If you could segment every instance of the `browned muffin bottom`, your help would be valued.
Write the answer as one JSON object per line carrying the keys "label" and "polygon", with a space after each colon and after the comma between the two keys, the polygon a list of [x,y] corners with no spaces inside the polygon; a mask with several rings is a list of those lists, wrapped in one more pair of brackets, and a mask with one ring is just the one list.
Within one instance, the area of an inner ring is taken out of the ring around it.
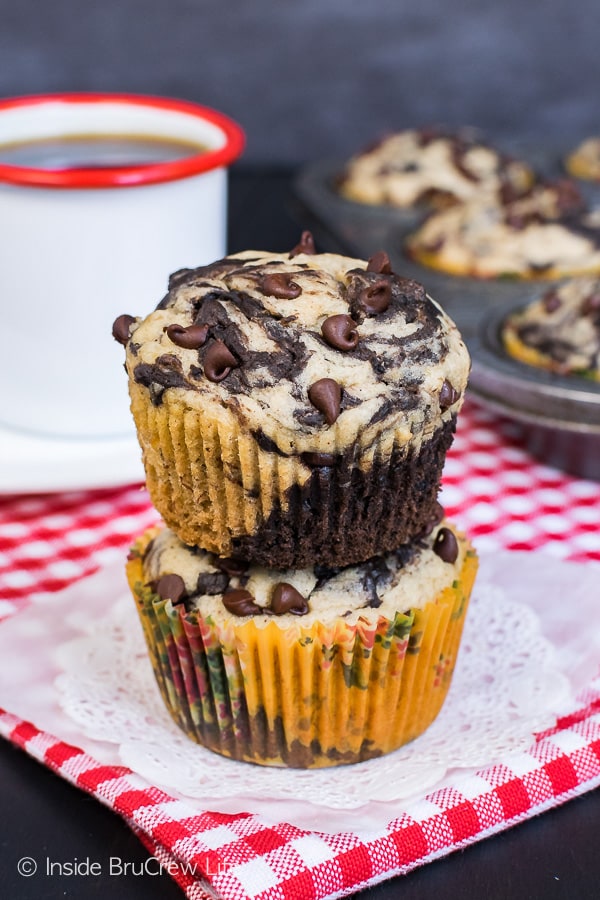
{"label": "browned muffin bottom", "polygon": [[309,566],[316,560],[328,566],[359,563],[377,554],[391,552],[413,540],[436,514],[441,475],[447,452],[452,443],[456,421],[454,417],[440,428],[418,453],[394,451],[389,459],[376,461],[368,473],[355,466],[348,454],[328,459],[323,456],[320,465],[313,465],[310,477],[302,486],[295,484],[286,493],[283,506],[277,502],[268,518],[260,524],[254,533],[232,538],[232,555],[269,567],[275,558],[280,568]]}

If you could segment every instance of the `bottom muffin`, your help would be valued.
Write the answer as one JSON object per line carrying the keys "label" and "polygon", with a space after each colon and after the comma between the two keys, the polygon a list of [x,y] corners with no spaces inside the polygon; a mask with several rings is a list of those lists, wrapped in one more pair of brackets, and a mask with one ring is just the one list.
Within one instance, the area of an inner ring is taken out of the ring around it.
{"label": "bottom muffin", "polygon": [[185,546],[168,528],[153,528],[139,538],[129,555],[126,574],[137,605],[158,686],[172,717],[188,736],[208,748],[230,758],[267,765],[311,768],[358,762],[390,752],[421,734],[439,713],[450,685],[477,563],[476,554],[466,538],[445,521],[419,542],[356,566],[341,568],[316,567],[282,571],[268,570]]}

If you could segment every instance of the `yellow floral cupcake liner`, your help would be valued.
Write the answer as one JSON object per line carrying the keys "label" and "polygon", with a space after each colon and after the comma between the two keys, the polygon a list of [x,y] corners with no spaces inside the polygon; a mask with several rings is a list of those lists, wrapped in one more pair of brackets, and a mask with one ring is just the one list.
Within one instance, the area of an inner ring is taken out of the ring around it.
{"label": "yellow floral cupcake liner", "polygon": [[447,695],[457,657],[468,603],[477,568],[476,552],[468,546],[459,578],[422,608],[416,608],[370,623],[360,619],[352,625],[340,617],[331,623],[316,622],[307,628],[297,621],[286,627],[271,619],[265,625],[252,618],[230,618],[220,625],[210,617],[160,598],[143,580],[142,555],[154,532],[149,531],[134,546],[127,567],[127,577],[135,599],[160,693],[175,722],[193,740],[226,757],[266,765],[311,768],[353,763],[386,754],[419,736],[435,720]]}

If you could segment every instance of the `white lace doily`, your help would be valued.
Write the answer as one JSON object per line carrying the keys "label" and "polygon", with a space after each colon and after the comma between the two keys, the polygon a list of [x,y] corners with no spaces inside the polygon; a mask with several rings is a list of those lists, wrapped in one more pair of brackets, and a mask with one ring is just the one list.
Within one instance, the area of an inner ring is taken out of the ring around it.
{"label": "white lace doily", "polygon": [[392,754],[356,765],[317,770],[276,769],[228,760],[193,743],[175,726],[164,707],[155,682],[132,598],[122,596],[103,619],[95,622],[86,635],[62,645],[57,659],[63,670],[56,680],[60,706],[87,737],[116,745],[121,762],[154,784],[209,803],[219,798],[264,798],[306,801],[336,810],[354,809],[377,800],[395,801],[421,792],[440,781],[449,769],[481,767],[531,746],[534,733],[549,727],[572,699],[569,680],[561,670],[555,646],[540,633],[539,618],[532,608],[507,597],[507,590],[479,579],[471,602],[456,670],[448,698],[437,720],[423,736]]}

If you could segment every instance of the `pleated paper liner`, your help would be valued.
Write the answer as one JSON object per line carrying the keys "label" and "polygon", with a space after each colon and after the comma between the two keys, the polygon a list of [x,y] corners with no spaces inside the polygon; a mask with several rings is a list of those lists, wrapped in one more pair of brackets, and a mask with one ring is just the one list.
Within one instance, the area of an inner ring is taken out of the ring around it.
{"label": "pleated paper liner", "polygon": [[326,465],[303,454],[286,456],[248,429],[242,429],[235,415],[228,409],[212,404],[201,410],[189,408],[183,399],[168,393],[157,407],[149,402],[147,389],[134,383],[130,385],[133,413],[142,450],[149,494],[161,517],[183,542],[226,557],[236,556],[270,568],[303,568],[317,563],[334,566],[353,564],[392,551],[424,531],[435,510],[438,488],[446,453],[453,439],[455,416],[435,431],[409,439],[400,426],[384,429],[364,453],[358,446],[344,450],[342,433],[332,427],[331,456]]}
{"label": "pleated paper liner", "polygon": [[468,545],[459,578],[420,608],[397,612],[393,619],[381,617],[373,624],[360,619],[354,626],[339,618],[331,623],[317,622],[307,627],[296,621],[286,628],[273,619],[262,627],[253,619],[229,619],[220,626],[196,610],[189,612],[164,600],[143,584],[141,555],[152,536],[151,530],[138,541],[126,570],[136,602],[160,693],[174,720],[191,739],[229,758],[267,765],[311,768],[358,762],[390,752],[420,735],[438,715],[450,686],[477,564],[475,551]]}

